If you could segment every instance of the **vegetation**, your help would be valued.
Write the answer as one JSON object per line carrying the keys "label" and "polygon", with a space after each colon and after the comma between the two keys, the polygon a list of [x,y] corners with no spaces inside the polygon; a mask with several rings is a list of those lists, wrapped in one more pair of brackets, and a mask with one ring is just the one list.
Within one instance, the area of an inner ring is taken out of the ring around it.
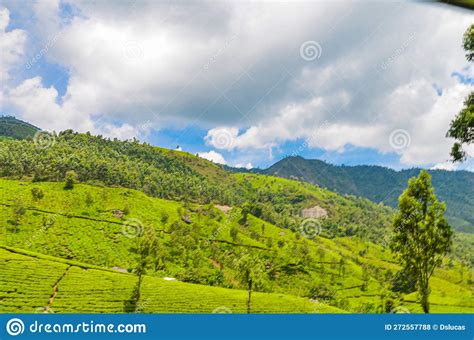
{"label": "vegetation", "polygon": [[[1,312],[44,313],[126,313],[129,297],[133,295],[136,279],[134,275],[106,270],[80,263],[64,261],[60,259],[10,249],[0,249],[0,308]],[[246,295],[244,291],[169,281],[144,275],[142,295],[137,303],[136,313],[202,313],[225,312],[242,313],[246,307]],[[323,304],[316,304],[305,299],[281,294],[257,293],[254,298],[253,313],[336,313],[342,310]]]}
{"label": "vegetation", "polygon": [[238,275],[241,280],[248,288],[247,313],[251,313],[251,296],[253,288],[260,285],[263,279],[262,278],[265,272],[264,265],[259,258],[258,254],[250,254],[244,254],[238,261],[237,265]]}
{"label": "vegetation", "polygon": [[11,116],[0,116],[0,137],[16,139],[21,139],[32,138],[35,134],[40,129],[30,124],[15,118]]}
{"label": "vegetation", "polygon": [[[417,311],[418,296],[414,285],[405,284],[397,274],[401,269],[387,244],[392,232],[394,209],[353,195],[343,196],[308,183],[253,173],[233,173],[200,158],[184,153],[162,149],[132,141],[123,142],[66,131],[54,137],[54,143],[45,143],[38,147],[30,140],[0,139],[0,247],[35,260],[30,266],[43,266],[43,261],[58,267],[45,287],[52,289],[46,303],[42,292],[37,298],[33,287],[38,279],[32,274],[23,294],[7,288],[0,297],[0,310],[11,311],[35,308],[58,312],[209,312],[216,311],[249,312],[391,312],[403,306]],[[452,252],[435,269],[431,279],[431,312],[472,312],[472,234],[456,233]],[[23,270],[20,262],[7,260],[8,273]],[[0,274],[9,287],[15,286],[16,276]],[[15,307],[30,294],[33,302],[23,309]],[[304,215],[304,211],[317,211],[320,216]]]}
{"label": "vegetation", "polygon": [[74,184],[77,180],[77,176],[75,172],[72,170],[68,171],[67,170],[65,177],[65,182],[64,189],[68,190],[73,189],[74,185]]}
{"label": "vegetation", "polygon": [[[474,140],[474,92],[471,92],[465,100],[463,108],[453,120],[447,133],[447,136],[455,139],[456,141],[453,146],[451,151],[451,155],[454,162],[463,161],[466,157],[466,153],[463,149],[463,145],[470,145]],[[471,62],[474,58],[474,23],[465,31],[463,38],[463,46],[466,53],[466,59]]]}
{"label": "vegetation", "polygon": [[440,265],[444,256],[448,253],[452,242],[452,231],[444,217],[445,205],[436,199],[431,183],[431,176],[425,171],[421,171],[419,177],[410,179],[408,187],[400,197],[399,202],[399,211],[394,220],[394,234],[391,245],[393,250],[398,253],[403,265],[403,273],[414,280],[420,296],[420,302],[424,312],[429,313],[429,300],[430,290],[429,281],[436,267]]}
{"label": "vegetation", "polygon": [[[205,205],[152,198],[136,190],[76,184],[72,190],[63,190],[63,183],[33,182],[0,179],[1,200],[0,215],[4,216],[0,230],[0,242],[7,247],[40,257],[54,255],[54,262],[72,264],[78,267],[65,276],[52,308],[56,312],[74,311],[107,312],[129,311],[158,312],[186,312],[192,309],[209,312],[218,307],[225,306],[235,312],[243,313],[248,311],[248,281],[242,280],[241,259],[248,254],[264,265],[263,271],[259,269],[258,284],[252,284],[251,301],[251,312],[310,311],[291,303],[283,309],[284,301],[266,300],[267,293],[282,294],[290,299],[300,299],[311,306],[330,306],[351,312],[390,312],[399,305],[415,312],[418,298],[414,290],[400,291],[396,289],[396,273],[401,269],[395,262],[390,250],[382,244],[377,245],[364,236],[324,236],[326,231],[313,239],[306,238],[300,231],[281,228],[248,213],[246,225],[241,225],[242,209],[235,207],[224,213],[213,205]],[[454,247],[460,251],[451,255],[435,270],[432,280],[431,311],[436,312],[468,312],[473,310],[473,300],[470,288],[472,277],[472,249],[466,239],[455,241]],[[165,292],[173,285],[185,285],[195,283],[189,293],[196,295],[196,303],[204,298],[199,291],[210,299],[224,288],[238,290],[238,305],[222,297],[205,307],[185,307],[185,300],[179,293]],[[265,186],[267,180],[274,181],[275,188],[301,184],[294,181],[243,174],[240,179],[256,186]],[[138,219],[143,226],[143,233],[128,234],[123,225]],[[18,225],[13,221],[15,202],[18,198],[22,201],[24,212]],[[40,188],[44,193],[43,199],[35,200],[31,194],[31,188]],[[108,291],[99,289],[93,294],[86,294],[95,280]],[[352,205],[351,201],[331,194],[337,205]],[[81,269],[85,266],[116,273],[112,278],[100,272]],[[71,282],[68,275],[76,272],[83,273]],[[231,228],[238,232],[235,242],[230,235]],[[130,210],[128,215],[116,215],[126,207]],[[326,192],[308,185],[306,189],[321,193]],[[112,310],[104,307],[110,301],[116,301]],[[114,292],[112,287],[119,289],[125,284],[124,293]],[[3,279],[13,284],[16,278],[7,276]],[[162,277],[172,277],[179,281],[164,281]],[[220,289],[205,293],[210,285]],[[143,269],[139,285],[139,264]],[[69,297],[76,300],[77,306],[68,301]],[[94,202],[90,205],[86,204],[87,196]],[[28,284],[33,285],[36,280],[33,276]],[[370,214],[370,210],[363,210],[362,215]],[[346,210],[352,215],[355,208]],[[345,210],[331,210],[343,214]],[[129,275],[117,273],[125,270]],[[190,223],[183,222],[185,215]]]}
{"label": "vegetation", "polygon": [[[241,206],[256,216],[284,228],[296,230],[302,222],[300,211],[313,205],[320,205],[329,212],[329,217],[325,222],[332,236],[359,233],[369,233],[375,241],[390,224],[389,210],[363,199],[354,197],[342,198],[326,190],[318,189],[312,186],[302,186],[297,183],[264,176],[232,174],[209,162],[187,154],[161,149],[133,141],[113,141],[87,134],[78,134],[71,131],[61,132],[52,147],[38,149],[32,141],[0,140],[0,177],[28,179],[34,182],[47,181],[64,181],[66,189],[78,182],[109,186],[117,186],[141,190],[151,196],[172,200],[204,204],[217,203],[232,206]],[[368,214],[361,213],[361,208],[371,210]],[[126,213],[126,207],[122,207]]]}
{"label": "vegetation", "polygon": [[[346,195],[364,196],[374,202],[381,202],[394,208],[397,208],[398,198],[405,188],[407,181],[412,177],[418,175],[420,169],[411,169],[398,171],[378,166],[335,166],[319,160],[306,160],[300,157],[287,157],[262,172],[265,174],[300,180]],[[474,203],[474,173],[466,171],[429,170],[436,193],[439,199],[445,202],[447,207],[446,216],[450,224],[456,230],[470,233],[474,233],[474,215],[472,207]]]}

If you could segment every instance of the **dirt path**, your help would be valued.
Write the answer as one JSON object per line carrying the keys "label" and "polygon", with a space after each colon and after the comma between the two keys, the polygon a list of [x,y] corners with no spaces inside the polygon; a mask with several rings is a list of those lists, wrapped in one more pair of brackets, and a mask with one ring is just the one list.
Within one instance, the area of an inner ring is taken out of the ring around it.
{"label": "dirt path", "polygon": [[47,305],[45,307],[44,313],[49,313],[51,310],[52,304],[53,304],[55,299],[59,292],[59,284],[63,278],[64,278],[71,266],[68,266],[64,272],[55,283],[53,286],[53,291],[51,295]]}

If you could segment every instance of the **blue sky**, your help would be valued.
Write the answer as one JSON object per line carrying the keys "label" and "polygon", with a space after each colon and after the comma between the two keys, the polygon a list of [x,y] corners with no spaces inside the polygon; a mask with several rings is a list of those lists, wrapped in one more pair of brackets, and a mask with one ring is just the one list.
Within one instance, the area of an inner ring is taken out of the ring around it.
{"label": "blue sky", "polygon": [[[0,101],[2,113],[15,115],[47,130],[75,129],[125,139],[135,137],[161,147],[181,149],[214,161],[234,166],[265,167],[290,154],[321,159],[330,163],[352,165],[364,164],[388,166],[397,169],[415,167],[455,169],[448,160],[451,141],[445,138],[446,129],[474,84],[472,68],[465,59],[461,44],[462,35],[474,17],[465,10],[439,4],[399,2],[316,3],[304,2],[295,4],[234,2],[214,4],[199,2],[185,4],[146,2],[95,3],[80,1],[52,1],[31,2],[28,7],[13,1],[0,1],[0,42],[7,52],[0,64],[2,83]],[[473,170],[471,158],[461,168]]]}

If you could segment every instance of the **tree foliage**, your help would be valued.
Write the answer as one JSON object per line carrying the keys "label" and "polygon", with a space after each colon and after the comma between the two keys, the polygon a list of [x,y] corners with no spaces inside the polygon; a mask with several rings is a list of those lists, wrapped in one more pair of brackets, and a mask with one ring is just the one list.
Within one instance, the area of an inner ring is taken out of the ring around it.
{"label": "tree foliage", "polygon": [[[463,108],[452,121],[446,137],[454,138],[456,141],[451,150],[451,154],[453,162],[465,160],[467,156],[465,151],[463,149],[463,145],[468,145],[472,143],[474,139],[474,92],[471,92],[464,102],[464,106]],[[474,23],[465,31],[463,39],[463,46],[466,53],[466,59],[471,62],[474,58]]]}
{"label": "tree foliage", "polygon": [[403,269],[408,276],[416,280],[416,285],[424,312],[429,313],[429,296],[430,292],[429,281],[436,267],[442,263],[443,256],[449,252],[452,241],[452,231],[444,216],[445,205],[437,200],[431,184],[431,177],[426,171],[422,170],[417,178],[409,179],[408,187],[399,198],[399,211],[394,219],[394,235],[390,246],[402,263]]}
{"label": "tree foliage", "polygon": [[248,290],[247,311],[249,314],[251,311],[251,296],[253,289],[257,288],[263,284],[265,273],[265,267],[260,257],[256,254],[247,253],[241,256],[237,263],[238,276],[242,284],[246,285]]}
{"label": "tree foliage", "polygon": [[75,182],[76,184],[77,178],[77,174],[72,170],[68,171],[67,170],[65,177],[65,184],[64,189],[71,190],[69,189],[73,189]]}
{"label": "tree foliage", "polygon": [[474,25],[473,23],[465,32],[463,38],[463,47],[466,52],[466,59],[471,62],[474,58]]}

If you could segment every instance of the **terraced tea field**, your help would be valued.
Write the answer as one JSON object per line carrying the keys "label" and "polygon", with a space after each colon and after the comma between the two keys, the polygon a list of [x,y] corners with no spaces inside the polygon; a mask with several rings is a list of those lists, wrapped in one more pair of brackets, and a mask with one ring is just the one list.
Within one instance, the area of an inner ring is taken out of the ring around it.
{"label": "terraced tea field", "polygon": [[[147,196],[135,190],[76,184],[73,190],[64,190],[62,183],[30,182],[0,179],[0,250],[0,312],[51,312],[62,313],[81,312],[104,313],[136,312],[151,313],[155,312],[206,313],[215,311],[247,312],[247,295],[236,266],[241,254],[250,251],[260,258],[265,267],[264,283],[252,295],[252,313],[281,313],[342,312],[370,313],[389,312],[387,305],[401,306],[413,312],[420,312],[416,293],[407,294],[391,292],[394,276],[400,269],[388,247],[353,236],[306,238],[298,231],[278,227],[251,214],[241,223],[242,209],[235,207],[225,213],[213,205],[186,204]],[[473,313],[472,270],[458,261],[447,258],[432,277],[432,312]],[[137,294],[138,277],[110,269],[116,267],[132,272],[137,264],[137,249],[141,238],[124,234],[124,222],[129,219],[141,221],[143,231],[155,230],[159,253],[156,257],[163,261],[156,267],[150,262]],[[44,194],[43,199],[34,199],[32,189],[40,189]],[[263,187],[279,183],[272,179],[268,184],[256,180],[254,184]],[[128,210],[128,215],[121,217],[114,215],[116,209]],[[327,304],[316,304],[301,296],[314,298]],[[175,277],[179,281],[165,281],[161,277]]]}
{"label": "terraced tea field", "polygon": [[[64,313],[124,313],[133,298],[138,278],[131,274],[103,270],[90,266],[62,260],[54,261],[53,258],[37,254],[25,255],[0,247],[0,312],[10,312],[41,313],[45,312]],[[247,309],[247,291],[229,289],[162,280],[162,278],[145,276],[143,280],[140,299],[134,303],[135,312],[150,313],[206,313],[219,312],[245,313]],[[321,313],[343,312],[337,308],[312,302],[307,299],[281,294],[254,293],[252,301],[252,313]]]}
{"label": "terraced tea field", "polygon": [[0,308],[1,312],[35,312],[39,308],[47,306],[55,285],[57,281],[68,267],[66,264],[40,260],[36,258],[15,254],[0,248]]}
{"label": "terraced tea field", "polygon": [[[247,313],[247,292],[240,290],[233,290],[229,294],[229,289],[186,284],[181,282],[165,281],[161,279],[152,277],[145,277],[142,287],[141,298],[138,305],[143,312],[152,313],[207,313],[218,312]],[[337,313],[342,311],[334,307],[323,304],[319,304],[312,302],[307,299],[281,294],[256,293],[252,293],[252,313]]]}

